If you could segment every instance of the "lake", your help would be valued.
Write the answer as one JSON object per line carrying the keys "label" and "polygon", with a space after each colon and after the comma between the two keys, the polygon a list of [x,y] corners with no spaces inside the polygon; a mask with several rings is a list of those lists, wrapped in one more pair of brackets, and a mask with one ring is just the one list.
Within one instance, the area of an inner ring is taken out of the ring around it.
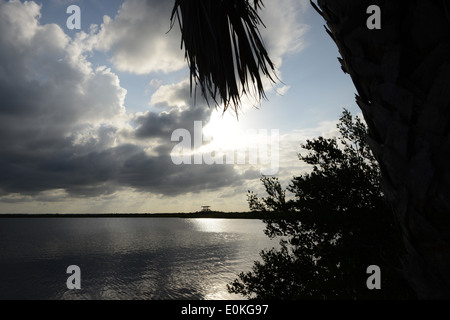
{"label": "lake", "polygon": [[[278,240],[270,240],[263,232],[265,225],[262,221],[251,219],[198,219],[176,218],[0,218],[0,299],[89,299],[102,300],[106,299],[191,300],[217,300],[242,299],[242,296],[227,293],[226,285],[235,279],[240,272],[250,271],[254,261],[260,259],[259,252],[266,248],[278,247]],[[70,265],[78,265],[81,271],[81,290],[67,290],[66,282],[70,275],[65,272]]]}

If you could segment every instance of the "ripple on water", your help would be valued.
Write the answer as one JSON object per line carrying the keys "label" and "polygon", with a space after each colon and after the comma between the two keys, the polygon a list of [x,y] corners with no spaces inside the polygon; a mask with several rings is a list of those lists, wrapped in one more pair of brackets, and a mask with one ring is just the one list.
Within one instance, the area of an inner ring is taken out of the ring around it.
{"label": "ripple on water", "polygon": [[[3,220],[1,226],[2,236],[0,263],[0,282],[2,286],[0,298],[83,300],[146,299],[161,300],[198,299],[240,299],[241,297],[227,293],[226,285],[235,279],[238,273],[250,270],[254,260],[259,259],[259,253],[263,248],[272,247],[277,243],[267,238],[263,233],[264,225],[260,220],[234,220],[220,219],[216,220],[135,218],[106,219],[58,218],[56,219],[23,219],[12,221],[8,219]],[[67,278],[66,267],[73,264],[81,267],[81,290],[67,290],[66,283]]]}

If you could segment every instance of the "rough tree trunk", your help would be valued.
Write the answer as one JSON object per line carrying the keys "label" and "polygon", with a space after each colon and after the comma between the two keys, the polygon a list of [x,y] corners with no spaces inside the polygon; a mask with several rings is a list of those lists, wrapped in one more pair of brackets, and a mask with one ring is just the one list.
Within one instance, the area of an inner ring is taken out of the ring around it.
{"label": "rough tree trunk", "polygon": [[[413,0],[405,1],[385,0],[318,0],[318,10],[326,21],[327,30],[336,43],[342,57],[341,62],[343,70],[351,76],[358,93],[356,98],[369,128],[370,144],[382,170],[384,191],[401,226],[407,253],[405,261],[405,274],[419,297],[423,299],[450,298],[450,79],[450,0]],[[381,10],[381,30],[368,30],[366,23],[369,16],[366,9],[371,5],[378,5]]]}

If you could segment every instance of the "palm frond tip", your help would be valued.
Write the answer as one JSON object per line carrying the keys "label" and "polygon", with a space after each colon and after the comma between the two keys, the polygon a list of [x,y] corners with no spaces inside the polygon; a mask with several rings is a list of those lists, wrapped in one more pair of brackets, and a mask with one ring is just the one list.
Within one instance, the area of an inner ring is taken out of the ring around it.
{"label": "palm frond tip", "polygon": [[181,49],[185,48],[185,55],[190,71],[191,95],[193,91],[193,86],[199,84],[203,95],[208,102],[208,97],[212,98],[217,105],[223,102],[225,112],[230,106],[237,114],[239,110],[242,95],[250,94],[254,88],[258,99],[266,98],[261,75],[267,76],[274,83],[274,65],[269,57],[257,26],[264,25],[257,12],[263,5],[261,0],[253,0],[253,7],[248,0],[216,0],[212,1],[198,0],[176,0],[171,17],[171,26],[178,20],[182,36],[181,43]]}

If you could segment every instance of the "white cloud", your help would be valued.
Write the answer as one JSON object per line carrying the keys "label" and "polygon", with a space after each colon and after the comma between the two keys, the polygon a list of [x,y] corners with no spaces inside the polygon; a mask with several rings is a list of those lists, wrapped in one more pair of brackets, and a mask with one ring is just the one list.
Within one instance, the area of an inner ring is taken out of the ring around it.
{"label": "white cloud", "polygon": [[166,85],[156,82],[159,84],[158,88],[151,98],[150,103],[151,106],[159,107],[170,106],[186,107],[186,105],[190,102],[189,100],[190,94],[189,81],[187,78],[186,80],[176,83]]}
{"label": "white cloud", "polygon": [[150,87],[158,88],[162,85],[163,81],[160,79],[152,79],[149,84]]}
{"label": "white cloud", "polygon": [[282,96],[286,94],[289,90],[291,87],[292,86],[285,85],[281,87],[276,89],[277,95]]}
{"label": "white cloud", "polygon": [[[112,120],[125,112],[123,104],[126,92],[120,85],[118,77],[107,68],[99,68],[94,71],[76,42],[72,42],[60,27],[55,24],[40,25],[39,21],[40,15],[40,7],[33,2],[26,2],[14,1],[6,3],[2,1],[0,5],[0,54],[2,70],[0,78],[1,89],[6,90],[2,101],[15,107],[15,111],[21,122],[30,121],[29,125],[37,127],[40,123],[32,120],[38,120],[46,122],[48,132],[57,127],[62,130],[61,135],[70,132],[74,125],[78,125],[86,121],[94,121],[103,122]],[[24,113],[18,113],[20,108],[28,112]],[[6,88],[14,88],[18,90],[7,91]]]}
{"label": "white cloud", "polygon": [[308,7],[305,4],[305,0],[281,0],[277,1],[264,1],[265,8],[261,11],[261,16],[266,28],[261,27],[260,30],[270,56],[277,68],[281,68],[283,57],[287,54],[297,53],[303,49],[305,45],[304,38],[305,33],[308,31],[309,27],[305,24],[300,23],[302,14],[304,14]]}
{"label": "white cloud", "polygon": [[[90,39],[95,49],[112,52],[112,61],[115,67],[122,71],[126,71],[138,74],[146,74],[154,72],[160,72],[167,73],[179,70],[187,66],[181,46],[181,37],[178,24],[174,25],[173,29],[168,33],[170,26],[170,17],[173,6],[173,1],[145,0],[126,0],[123,4],[116,17],[112,18],[105,16],[99,32]],[[277,68],[281,68],[284,55],[299,52],[304,46],[303,36],[309,30],[307,25],[299,23],[300,17],[307,9],[306,0],[281,0],[279,1],[264,1],[265,6],[260,13],[266,28],[261,26],[260,30],[269,52],[270,56]]]}
{"label": "white cloud", "polygon": [[170,17],[173,1],[145,0],[127,0],[123,4],[117,16],[112,19],[106,15],[99,32],[93,37],[94,47],[99,50],[112,51],[112,61],[118,70],[139,74],[147,74],[153,72],[161,72],[166,73],[179,70],[186,66],[183,53],[180,47],[181,35],[176,25],[168,34],[170,27]]}
{"label": "white cloud", "polygon": [[2,0],[0,3],[1,8],[0,15],[2,23],[9,24],[13,28],[2,28],[2,33],[4,33],[6,37],[10,37],[14,35],[21,35],[16,40],[20,43],[22,43],[33,38],[38,28],[38,20],[41,16],[40,11],[40,6],[34,2],[29,1],[22,3],[18,0],[13,0],[7,3]]}

